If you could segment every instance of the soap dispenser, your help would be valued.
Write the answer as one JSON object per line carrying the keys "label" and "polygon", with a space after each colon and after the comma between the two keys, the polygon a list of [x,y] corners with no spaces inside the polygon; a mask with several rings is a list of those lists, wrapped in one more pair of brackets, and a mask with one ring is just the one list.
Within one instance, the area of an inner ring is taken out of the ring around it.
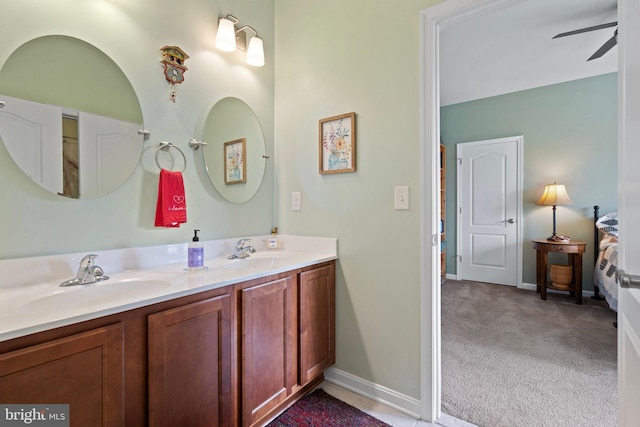
{"label": "soap dispenser", "polygon": [[268,240],[267,245],[268,249],[279,249],[281,245],[277,235],[278,229],[277,227],[273,227],[271,231],[271,236]]}
{"label": "soap dispenser", "polygon": [[194,229],[194,236],[191,243],[189,243],[188,248],[188,269],[202,269],[204,266],[204,250],[203,245],[199,242],[199,238],[197,234],[200,230]]}

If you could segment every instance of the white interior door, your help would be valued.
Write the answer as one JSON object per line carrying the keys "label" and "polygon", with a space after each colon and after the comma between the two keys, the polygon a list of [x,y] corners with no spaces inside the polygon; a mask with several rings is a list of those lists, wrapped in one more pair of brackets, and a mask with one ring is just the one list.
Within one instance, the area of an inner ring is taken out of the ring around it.
{"label": "white interior door", "polygon": [[[640,276],[640,190],[640,170],[637,163],[640,156],[640,81],[640,53],[637,48],[637,42],[640,38],[640,3],[636,0],[620,0],[618,4],[619,20],[618,34],[619,52],[619,118],[621,131],[619,137],[619,212],[620,225],[619,248],[619,267],[625,270],[627,274]],[[640,289],[620,288],[619,293],[618,322],[618,358],[620,403],[619,408],[619,425],[623,427],[640,426],[640,406],[637,399],[640,394]]]}
{"label": "white interior door", "polygon": [[80,198],[98,197],[113,192],[128,179],[139,160],[144,137],[139,134],[140,124],[137,124],[84,112],[79,112],[78,117],[79,145],[79,162]]}
{"label": "white interior door", "polygon": [[522,150],[522,136],[457,144],[457,207],[458,253],[457,274],[460,279],[515,286],[519,284],[520,235],[521,199],[520,159]]}
{"label": "white interior door", "polygon": [[63,189],[62,160],[62,115],[60,107],[11,97],[4,95],[0,95],[0,136],[15,163],[34,181],[52,193],[62,193]]}

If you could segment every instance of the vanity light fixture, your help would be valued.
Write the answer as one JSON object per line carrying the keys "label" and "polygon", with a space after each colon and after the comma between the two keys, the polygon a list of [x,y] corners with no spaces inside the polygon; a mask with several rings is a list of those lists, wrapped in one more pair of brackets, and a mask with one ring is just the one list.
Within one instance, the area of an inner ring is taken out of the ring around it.
{"label": "vanity light fixture", "polygon": [[[263,42],[254,28],[250,26],[246,25],[236,29],[238,23],[238,19],[232,15],[228,14],[225,18],[220,18],[216,38],[216,45],[221,51],[232,52],[238,49],[246,52],[246,62],[250,65],[260,67],[264,65],[264,53]],[[247,31],[252,31],[255,35],[249,38],[247,43]]]}
{"label": "vanity light fixture", "polygon": [[250,38],[249,43],[247,50],[247,55],[246,60],[248,64],[253,66],[260,67],[264,65],[264,54],[263,43],[262,39],[258,37],[256,32],[256,36]]}
{"label": "vanity light fixture", "polygon": [[231,52],[236,50],[236,35],[235,26],[238,22],[237,18],[236,18],[231,15],[228,15],[224,18],[220,18],[217,33],[216,40],[216,44],[217,48],[223,51]]}

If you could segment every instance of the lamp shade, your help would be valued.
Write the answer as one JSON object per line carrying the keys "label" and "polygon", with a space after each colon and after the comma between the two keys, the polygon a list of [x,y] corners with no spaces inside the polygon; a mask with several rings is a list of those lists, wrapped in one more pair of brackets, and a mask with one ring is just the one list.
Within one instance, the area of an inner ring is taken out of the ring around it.
{"label": "lamp shade", "polygon": [[216,38],[216,44],[217,48],[223,51],[231,52],[236,50],[236,39],[234,22],[228,19],[224,18],[220,18]]}
{"label": "lamp shade", "polygon": [[246,62],[250,65],[254,66],[259,67],[263,66],[265,62],[264,59],[263,41],[259,37],[255,36],[250,39],[247,51]]}
{"label": "lamp shade", "polygon": [[547,184],[543,194],[536,204],[541,205],[552,206],[567,205],[572,205],[573,203],[566,190],[564,185],[560,185],[556,183],[551,184]]}

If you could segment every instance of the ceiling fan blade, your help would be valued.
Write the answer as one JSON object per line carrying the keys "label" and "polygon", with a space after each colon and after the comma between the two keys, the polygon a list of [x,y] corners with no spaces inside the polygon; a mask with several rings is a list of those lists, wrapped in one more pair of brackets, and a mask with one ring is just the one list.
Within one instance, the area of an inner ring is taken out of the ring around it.
{"label": "ceiling fan blade", "polygon": [[617,22],[611,22],[607,23],[594,26],[584,28],[559,34],[553,37],[553,39],[555,39],[561,37],[569,36],[582,33],[587,32],[603,29],[613,27],[617,25]]}
{"label": "ceiling fan blade", "polygon": [[611,50],[611,48],[615,46],[618,42],[618,31],[616,31],[614,35],[601,46],[600,47],[587,61],[591,61],[592,59],[596,59],[601,57],[603,55]]}

